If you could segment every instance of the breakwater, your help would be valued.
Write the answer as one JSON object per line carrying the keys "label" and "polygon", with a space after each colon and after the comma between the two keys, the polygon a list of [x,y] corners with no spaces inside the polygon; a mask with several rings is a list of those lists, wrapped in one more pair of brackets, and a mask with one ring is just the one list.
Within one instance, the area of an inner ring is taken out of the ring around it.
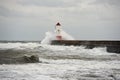
{"label": "breakwater", "polygon": [[103,41],[99,41],[91,40],[93,41],[83,40],[52,40],[51,44],[54,45],[64,45],[68,46],[72,45],[77,46],[86,46],[86,48],[91,49],[95,47],[106,47],[108,52],[116,53],[120,53],[120,41],[105,41],[101,40]]}

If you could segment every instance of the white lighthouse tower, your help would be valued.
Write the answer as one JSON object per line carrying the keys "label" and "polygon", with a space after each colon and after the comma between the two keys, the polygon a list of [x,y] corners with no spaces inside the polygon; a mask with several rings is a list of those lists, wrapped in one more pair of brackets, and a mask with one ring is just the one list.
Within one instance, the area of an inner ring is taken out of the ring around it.
{"label": "white lighthouse tower", "polygon": [[61,24],[58,22],[55,27],[56,37],[57,40],[62,40],[61,29]]}

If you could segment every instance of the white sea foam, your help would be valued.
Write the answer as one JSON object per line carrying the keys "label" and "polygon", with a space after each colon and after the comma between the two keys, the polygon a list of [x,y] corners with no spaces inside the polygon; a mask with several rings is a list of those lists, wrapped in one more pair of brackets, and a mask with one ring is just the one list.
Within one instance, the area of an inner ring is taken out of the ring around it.
{"label": "white sea foam", "polygon": [[[120,79],[119,72],[120,71],[116,71],[120,69],[120,61],[101,61],[103,62],[95,61],[90,61],[74,60],[43,60],[49,64],[43,63],[26,64],[20,65],[0,65],[0,79],[3,80],[25,80],[43,80],[78,80],[78,77],[81,80],[81,79],[88,80],[98,80],[96,79],[103,80],[114,80],[113,77],[108,76],[112,74],[115,78],[119,80]],[[97,77],[91,77],[92,75],[95,76],[99,76]],[[114,70],[115,69],[117,70]]]}
{"label": "white sea foam", "polygon": [[[65,46],[51,45],[42,45],[43,48],[47,50],[54,51],[55,53],[55,51],[59,52],[55,54],[59,54],[62,55],[60,54],[65,55],[87,55],[85,56],[89,55],[87,56],[94,55],[112,55],[116,53],[109,53],[107,52],[106,47],[99,47],[91,49],[86,49],[85,46]],[[50,53],[48,54],[52,54],[54,53]],[[61,52],[60,53],[60,51],[61,51]],[[62,53],[62,51],[63,51],[63,52]]]}
{"label": "white sea foam", "polygon": [[22,43],[19,42],[15,43],[0,43],[0,49],[26,49],[27,48],[32,49],[39,46],[41,45],[38,43],[31,43],[33,42],[27,43]]}
{"label": "white sea foam", "polygon": [[[119,61],[120,56],[116,54],[106,52],[106,48],[101,48],[85,49],[85,47],[83,46],[66,46],[48,45],[36,43],[22,43],[18,42],[20,43],[0,43],[0,49],[27,49],[29,52],[29,49],[32,49],[34,52],[37,48],[37,53],[38,53],[41,55],[42,55],[39,59],[42,63],[21,64],[13,65],[14,64],[4,65],[0,65],[0,79],[3,80],[79,80],[77,79],[84,80],[98,80],[96,79],[103,80],[114,80],[114,78],[108,75],[113,75],[115,78],[119,80],[120,78],[120,72],[119,74],[120,68],[120,59]],[[83,57],[83,60],[82,58],[78,59],[66,59],[68,58],[62,59],[55,59],[49,58],[51,59],[44,58],[45,56],[52,57],[57,56],[55,55],[64,57],[69,56],[78,56]],[[95,58],[91,60],[85,60],[84,58]],[[103,59],[103,60],[96,60],[99,58]],[[107,58],[110,60],[104,60],[105,59],[103,58]],[[43,50],[43,53],[41,50],[41,47]],[[112,59],[115,57],[117,59]],[[40,53],[38,51],[41,51]],[[42,46],[40,47],[38,46]],[[91,77],[92,76],[94,77]]]}
{"label": "white sea foam", "polygon": [[[90,49],[86,49],[85,46],[64,46],[60,45],[62,46],[55,45],[51,45],[36,43],[31,43],[33,42],[26,43],[22,43],[18,42],[16,43],[0,43],[0,49],[31,49],[38,48],[39,51],[39,47],[41,47],[45,49],[46,50],[57,52],[59,53],[56,54],[65,55],[79,55],[85,53],[83,54],[87,56],[88,55],[111,55],[115,53],[109,53],[106,51],[106,47],[102,47]],[[62,52],[59,52],[60,50]],[[50,52],[49,54],[51,54]]]}

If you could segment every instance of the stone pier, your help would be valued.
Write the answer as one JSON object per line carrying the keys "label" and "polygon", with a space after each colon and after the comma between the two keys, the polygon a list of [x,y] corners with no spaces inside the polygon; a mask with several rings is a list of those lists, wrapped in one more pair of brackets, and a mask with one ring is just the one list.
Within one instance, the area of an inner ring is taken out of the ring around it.
{"label": "stone pier", "polygon": [[108,52],[116,53],[120,53],[120,41],[111,41],[107,40],[109,41],[105,40],[106,41],[102,40],[99,41],[95,40],[89,40],[91,41],[87,40],[54,40],[50,43],[53,45],[63,45],[68,46],[72,45],[77,46],[86,46],[86,48],[91,49],[95,47],[106,47]]}

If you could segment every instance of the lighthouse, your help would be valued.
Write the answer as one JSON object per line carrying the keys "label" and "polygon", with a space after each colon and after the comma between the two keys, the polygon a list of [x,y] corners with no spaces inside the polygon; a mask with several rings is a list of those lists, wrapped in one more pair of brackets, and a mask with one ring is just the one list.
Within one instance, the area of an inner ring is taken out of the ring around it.
{"label": "lighthouse", "polygon": [[55,27],[56,37],[57,40],[62,40],[61,29],[61,24],[58,22]]}

